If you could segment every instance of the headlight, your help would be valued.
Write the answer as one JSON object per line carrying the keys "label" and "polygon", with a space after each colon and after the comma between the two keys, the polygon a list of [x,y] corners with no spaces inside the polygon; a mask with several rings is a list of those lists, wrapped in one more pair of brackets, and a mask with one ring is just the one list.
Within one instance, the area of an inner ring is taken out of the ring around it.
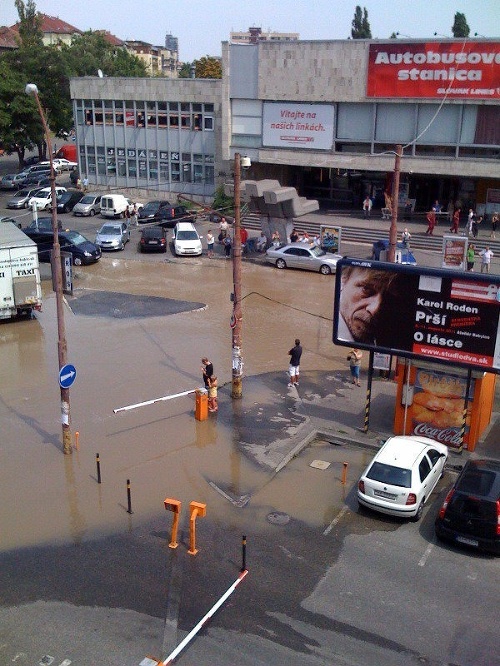
{"label": "headlight", "polygon": [[84,256],[89,257],[93,256],[92,255],[89,251],[84,251]]}

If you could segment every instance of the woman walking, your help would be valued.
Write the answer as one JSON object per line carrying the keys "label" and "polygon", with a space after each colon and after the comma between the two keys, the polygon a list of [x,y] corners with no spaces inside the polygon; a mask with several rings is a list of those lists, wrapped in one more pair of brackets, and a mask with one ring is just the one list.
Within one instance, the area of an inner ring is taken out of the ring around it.
{"label": "woman walking", "polygon": [[353,348],[349,353],[347,359],[349,362],[351,375],[352,379],[352,383],[356,385],[356,386],[360,386],[360,368],[362,356],[362,352],[357,348]]}

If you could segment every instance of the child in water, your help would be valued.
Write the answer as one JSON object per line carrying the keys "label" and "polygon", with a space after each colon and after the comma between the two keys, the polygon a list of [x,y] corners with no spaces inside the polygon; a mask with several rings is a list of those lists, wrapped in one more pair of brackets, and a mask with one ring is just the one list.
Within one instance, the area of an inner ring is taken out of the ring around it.
{"label": "child in water", "polygon": [[208,381],[208,408],[210,412],[218,412],[217,384],[217,376],[211,376]]}

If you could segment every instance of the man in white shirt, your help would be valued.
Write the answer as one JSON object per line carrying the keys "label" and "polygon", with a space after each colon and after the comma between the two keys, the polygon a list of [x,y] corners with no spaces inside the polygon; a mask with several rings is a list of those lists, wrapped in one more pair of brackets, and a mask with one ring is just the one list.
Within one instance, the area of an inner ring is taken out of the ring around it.
{"label": "man in white shirt", "polygon": [[480,252],[481,260],[481,273],[485,272],[489,274],[490,270],[491,260],[493,256],[493,253],[488,246]]}

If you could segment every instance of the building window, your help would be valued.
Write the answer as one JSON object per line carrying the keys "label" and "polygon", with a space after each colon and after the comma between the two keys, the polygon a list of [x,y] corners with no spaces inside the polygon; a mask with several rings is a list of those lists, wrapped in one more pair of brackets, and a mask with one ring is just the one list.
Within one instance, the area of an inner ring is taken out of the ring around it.
{"label": "building window", "polygon": [[210,116],[204,116],[204,129],[208,131],[213,131],[214,127],[214,118]]}

